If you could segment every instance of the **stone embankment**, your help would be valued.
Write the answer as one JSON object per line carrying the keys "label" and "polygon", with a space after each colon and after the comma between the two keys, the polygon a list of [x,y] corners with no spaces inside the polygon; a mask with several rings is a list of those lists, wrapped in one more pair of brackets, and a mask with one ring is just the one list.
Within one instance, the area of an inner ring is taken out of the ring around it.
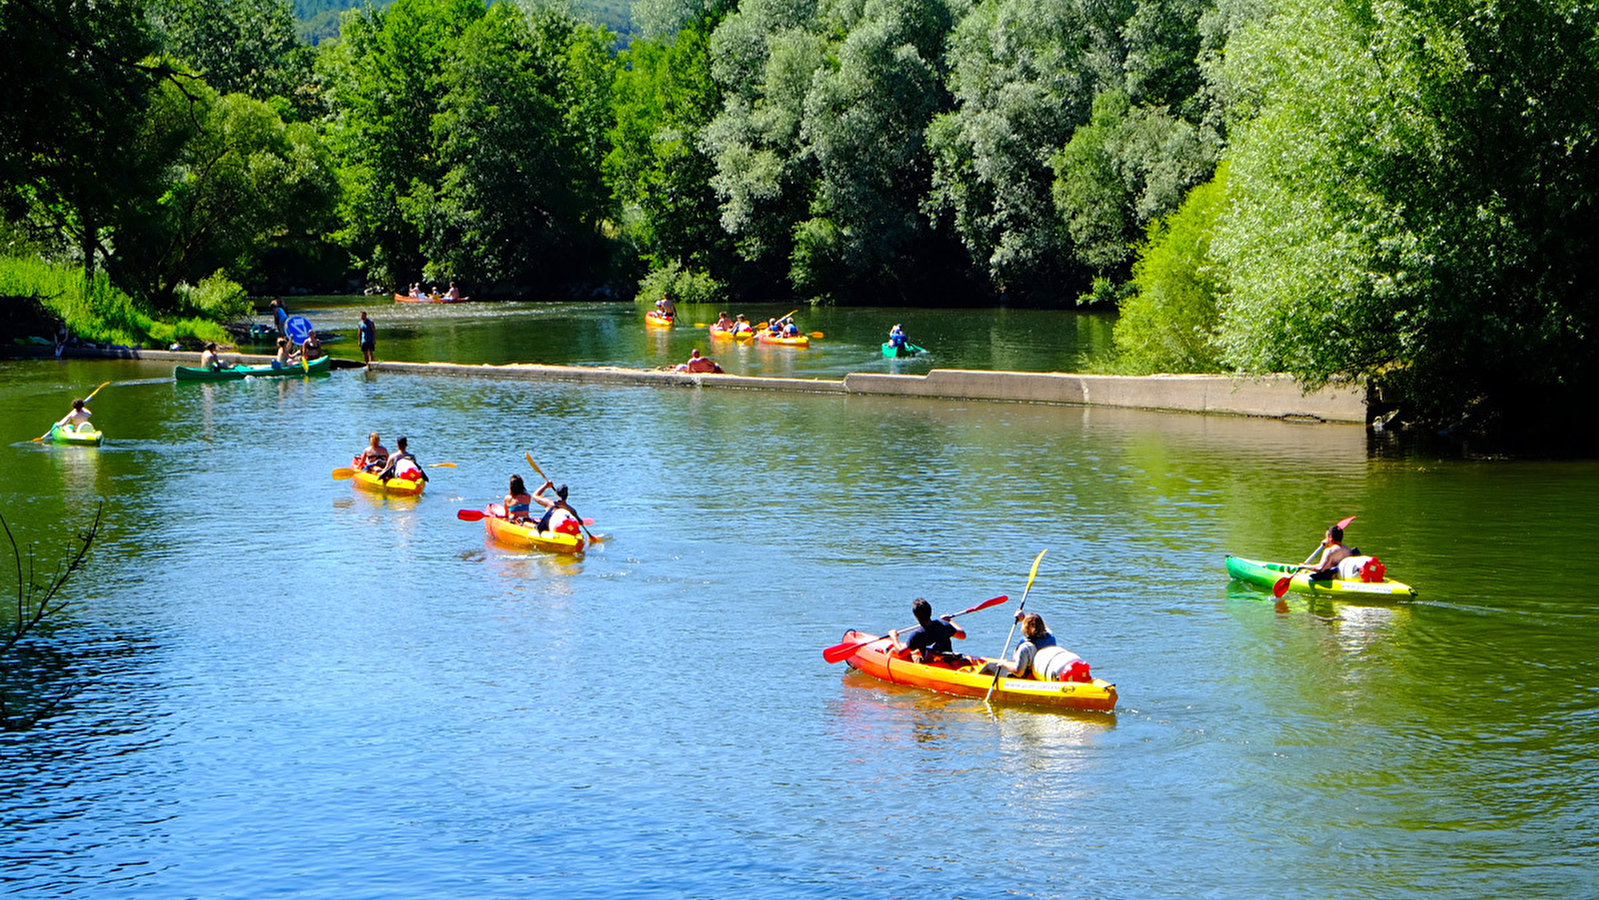
{"label": "stone embankment", "polygon": [[[1364,390],[1351,386],[1332,386],[1306,393],[1288,376],[1237,378],[1220,375],[1175,375],[1127,376],[936,369],[924,375],[854,373],[835,379],[698,374],[659,370],[529,364],[486,365],[380,362],[371,365],[372,372],[514,379],[609,385],[649,385],[717,389],[803,392],[1058,404],[1280,418],[1324,422],[1364,424],[1368,419]],[[196,353],[126,349],[92,350],[73,348],[67,354],[78,357],[118,357],[195,364]],[[259,364],[271,357],[228,353],[224,359]],[[334,368],[362,368],[358,362],[335,358]],[[41,354],[18,347],[18,356],[51,355],[46,347]]]}

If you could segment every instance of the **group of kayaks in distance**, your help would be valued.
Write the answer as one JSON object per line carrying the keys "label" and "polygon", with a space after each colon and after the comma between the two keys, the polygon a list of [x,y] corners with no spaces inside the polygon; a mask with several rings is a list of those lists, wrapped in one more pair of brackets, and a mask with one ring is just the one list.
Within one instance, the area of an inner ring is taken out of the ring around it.
{"label": "group of kayaks in distance", "polygon": [[[825,333],[819,331],[802,332],[794,320],[797,309],[781,317],[768,319],[763,323],[751,323],[742,313],[732,317],[725,311],[719,313],[717,321],[710,323],[695,323],[695,327],[706,327],[712,341],[730,341],[802,348],[808,347],[813,339],[822,339]],[[894,324],[887,341],[882,344],[882,355],[886,358],[914,357],[926,352],[922,347],[909,343],[900,324]],[[664,297],[656,302],[656,308],[645,312],[645,327],[668,329],[677,326],[676,304]]]}

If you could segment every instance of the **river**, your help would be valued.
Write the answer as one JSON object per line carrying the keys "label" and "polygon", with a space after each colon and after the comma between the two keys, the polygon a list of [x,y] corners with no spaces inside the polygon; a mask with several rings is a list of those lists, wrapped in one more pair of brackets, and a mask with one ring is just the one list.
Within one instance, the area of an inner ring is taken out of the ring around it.
{"label": "river", "polygon": [[[47,566],[104,501],[106,523],[67,604],[2,677],[13,701],[72,692],[37,728],[0,734],[6,890],[38,897],[894,897],[1578,898],[1599,895],[1597,625],[1586,552],[1599,542],[1599,464],[1443,458],[1372,442],[1361,428],[1083,408],[383,375],[343,370],[321,378],[181,385],[157,363],[0,361],[0,418],[6,429],[0,515]],[[845,629],[908,626],[915,596],[948,613],[1004,592],[1012,603],[966,617],[968,652],[999,653],[1036,554],[1047,548],[1026,604],[1121,693],[1115,716],[1008,709],[882,685],[820,658]],[[1349,537],[1421,593],[1409,603],[1288,598],[1283,607],[1226,579],[1224,555],[1303,559],[1329,522],[1350,515]],[[499,547],[455,512],[501,496],[529,451],[607,538],[578,560]],[[608,312],[553,340],[533,310],[490,310],[506,343],[488,347],[483,327],[379,341],[389,351],[506,362],[584,331],[654,342]],[[405,435],[433,478],[420,500],[380,500],[329,477],[373,431]],[[107,380],[90,407],[109,440],[97,450],[30,443],[71,401]],[[866,349],[880,322],[852,328],[844,310],[816,328]],[[641,364],[634,350],[612,350],[534,361]],[[828,338],[799,371],[828,370]],[[691,344],[670,334],[670,358]]]}

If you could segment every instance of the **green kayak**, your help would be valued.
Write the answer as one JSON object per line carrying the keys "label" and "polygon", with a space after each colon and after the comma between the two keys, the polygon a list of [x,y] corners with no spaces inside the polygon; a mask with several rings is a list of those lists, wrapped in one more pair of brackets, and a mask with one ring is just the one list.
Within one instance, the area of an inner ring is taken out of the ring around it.
{"label": "green kayak", "polygon": [[270,365],[251,366],[237,365],[227,368],[213,370],[201,367],[191,367],[179,366],[174,369],[175,380],[212,381],[239,380],[249,376],[260,377],[293,377],[307,375],[328,374],[331,370],[332,357],[324,356],[310,362],[308,369],[298,364],[276,368]]}
{"label": "green kayak", "polygon": [[[1389,579],[1373,582],[1337,578],[1325,581],[1311,581],[1308,572],[1300,571],[1293,575],[1289,583],[1289,590],[1302,593],[1410,598],[1415,596],[1415,592],[1409,585]],[[1228,556],[1226,560],[1227,573],[1234,579],[1270,592],[1278,580],[1297,567],[1292,564],[1264,562]]]}
{"label": "green kayak", "polygon": [[103,438],[102,432],[86,424],[81,430],[62,426],[58,423],[52,426],[51,430],[45,438],[45,442],[81,445],[101,445]]}
{"label": "green kayak", "polygon": [[925,352],[925,348],[909,343],[896,347],[892,342],[884,342],[881,346],[883,358],[896,358],[913,357]]}

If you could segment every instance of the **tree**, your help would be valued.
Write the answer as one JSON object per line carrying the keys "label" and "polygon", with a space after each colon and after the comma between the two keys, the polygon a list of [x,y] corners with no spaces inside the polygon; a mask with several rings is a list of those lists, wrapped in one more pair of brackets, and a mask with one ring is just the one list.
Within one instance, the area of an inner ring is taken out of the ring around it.
{"label": "tree", "polygon": [[219,94],[241,93],[265,102],[278,97],[277,113],[300,119],[311,112],[308,86],[311,75],[311,51],[297,38],[293,5],[287,0],[155,0],[149,16],[163,34],[166,51],[197,72]]}
{"label": "tree", "polygon": [[104,507],[103,503],[96,508],[95,517],[86,529],[77,534],[78,547],[64,561],[58,562],[50,574],[42,577],[32,547],[25,556],[4,517],[0,515],[0,526],[9,540],[15,561],[16,583],[15,619],[0,640],[0,676],[6,676],[0,684],[0,730],[13,731],[29,728],[58,706],[72,691],[68,688],[53,687],[54,696],[40,697],[38,687],[20,693],[21,701],[13,700],[7,685],[14,680],[24,680],[28,674],[19,659],[30,638],[46,619],[60,611],[67,601],[61,593],[70,577],[82,567],[101,526]]}
{"label": "tree", "polygon": [[1528,398],[1568,401],[1595,386],[1599,348],[1595,344],[1599,177],[1594,148],[1599,125],[1599,8],[1540,0],[1466,5],[1410,0],[1378,7],[1346,0],[1329,5],[1283,0],[1275,16],[1230,41],[1226,73],[1243,103],[1236,106],[1230,211],[1221,218],[1213,250],[1231,272],[1231,291],[1224,305],[1222,339],[1227,363],[1256,371],[1289,370],[1312,384],[1336,377],[1380,379],[1407,392],[1413,404],[1435,416],[1534,417],[1540,408]]}
{"label": "tree", "polygon": [[1140,373],[1213,371],[1219,367],[1219,352],[1215,342],[1219,323],[1218,300],[1226,285],[1224,271],[1210,254],[1210,240],[1227,200],[1227,164],[1223,163],[1210,181],[1193,189],[1175,212],[1152,223],[1131,272],[1135,293],[1123,301],[1113,335],[1123,366]]}
{"label": "tree", "polygon": [[412,279],[424,267],[426,230],[444,170],[433,127],[447,92],[444,72],[458,53],[458,42],[470,25],[486,13],[479,0],[399,0],[382,12],[371,8],[346,14],[341,41],[318,58],[330,90],[334,125],[329,134],[340,165],[342,227],[335,236],[372,280],[392,286]]}

